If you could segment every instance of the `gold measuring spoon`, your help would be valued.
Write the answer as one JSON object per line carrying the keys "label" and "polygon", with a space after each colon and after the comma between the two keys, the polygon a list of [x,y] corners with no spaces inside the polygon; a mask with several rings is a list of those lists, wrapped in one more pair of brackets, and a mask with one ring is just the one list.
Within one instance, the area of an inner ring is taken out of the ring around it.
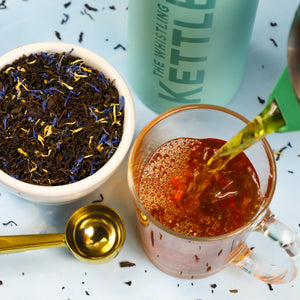
{"label": "gold measuring spoon", "polygon": [[82,207],[73,213],[66,225],[64,233],[23,235],[5,236],[0,237],[0,253],[8,253],[39,249],[54,247],[67,246],[72,253],[80,260],[91,263],[103,263],[108,261],[117,256],[124,242],[125,236],[125,227],[121,218],[117,212],[106,206],[99,204],[91,204]]}

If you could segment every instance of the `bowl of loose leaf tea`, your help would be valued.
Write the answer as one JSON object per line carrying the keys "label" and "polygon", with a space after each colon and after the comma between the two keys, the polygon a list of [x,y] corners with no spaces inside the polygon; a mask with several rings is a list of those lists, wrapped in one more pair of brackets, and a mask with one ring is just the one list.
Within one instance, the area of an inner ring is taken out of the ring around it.
{"label": "bowl of loose leaf tea", "polygon": [[0,184],[10,191],[23,198],[37,202],[59,204],[71,202],[87,195],[101,186],[118,168],[128,152],[133,137],[135,122],[134,106],[129,89],[121,76],[111,64],[98,55],[82,47],[64,43],[47,42],[28,45],[17,48],[0,57]]}

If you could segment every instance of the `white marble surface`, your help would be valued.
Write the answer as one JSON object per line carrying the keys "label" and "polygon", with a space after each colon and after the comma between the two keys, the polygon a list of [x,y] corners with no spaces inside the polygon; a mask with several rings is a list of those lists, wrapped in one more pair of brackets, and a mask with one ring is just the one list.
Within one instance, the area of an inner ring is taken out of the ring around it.
{"label": "white marble surface", "polygon": [[[161,272],[148,261],[140,246],[137,233],[134,209],[127,187],[126,176],[126,160],[118,173],[93,195],[87,199],[66,206],[42,206],[15,197],[0,189],[0,235],[39,233],[62,232],[66,221],[75,209],[103,196],[103,203],[115,208],[121,215],[124,220],[127,232],[124,248],[116,259],[104,265],[90,265],[77,261],[66,248],[46,249],[0,256],[0,299],[132,299],[179,299],[200,300],[238,299],[249,300],[284,299],[295,300],[300,298],[300,275],[290,284],[270,286],[251,277],[236,267],[231,266],[214,276],[199,280],[183,280],[171,277]],[[54,31],[60,32],[62,41],[81,45],[103,56],[127,79],[126,59],[127,53],[122,48],[114,49],[119,43],[127,48],[127,0],[72,1],[68,9],[63,6],[69,1],[49,0],[6,0],[1,3],[8,8],[0,10],[0,56],[17,46],[43,41],[57,41]],[[267,99],[286,63],[286,45],[289,28],[299,1],[261,0],[258,9],[243,80],[239,90],[228,107],[244,115],[250,119],[257,115],[263,108],[257,97]],[[272,211],[295,230],[299,232],[300,220],[300,132],[281,134],[273,134],[267,137],[273,150],[277,151],[286,146],[277,164],[278,172],[278,183],[271,207]],[[156,114],[146,108],[133,93],[136,111],[136,127],[135,136]],[[264,247],[264,239],[251,238],[251,246]],[[130,268],[120,268],[119,262],[126,260],[133,262],[137,265]],[[84,13],[85,3],[97,8],[98,12],[86,10],[90,16]],[[67,23],[61,24],[65,12],[70,17]],[[78,41],[80,32],[84,32],[82,43]],[[275,22],[277,26],[271,26],[269,22]],[[277,47],[272,43],[271,38],[276,41]],[[237,288],[237,293],[229,292]],[[214,289],[210,284],[217,284]]]}

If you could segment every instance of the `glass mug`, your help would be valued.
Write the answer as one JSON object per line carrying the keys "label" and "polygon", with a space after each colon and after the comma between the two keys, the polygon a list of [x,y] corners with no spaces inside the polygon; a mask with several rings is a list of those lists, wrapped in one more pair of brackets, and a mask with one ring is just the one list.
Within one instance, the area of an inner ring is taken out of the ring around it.
{"label": "glass mug", "polygon": [[[285,283],[294,279],[297,274],[296,257],[300,251],[300,240],[294,231],[277,219],[268,208],[274,192],[276,183],[276,167],[273,153],[267,141],[263,139],[249,148],[245,152],[255,169],[259,179],[261,199],[261,206],[257,213],[250,221],[234,231],[222,235],[211,237],[194,237],[180,234],[162,225],[145,209],[140,200],[138,189],[143,169],[152,153],[161,145],[168,141],[179,137],[206,138],[213,138],[227,140],[244,127],[248,120],[242,116],[228,109],[212,105],[193,104],[172,109],[160,115],[149,123],[140,133],[137,137],[130,152],[128,164],[128,183],[135,204],[141,241],[144,251],[151,261],[160,269],[168,274],[184,278],[200,278],[209,276],[220,271],[232,262],[250,274],[269,283]],[[270,238],[286,251],[287,262],[282,265],[275,265],[248,248],[246,240],[251,231],[257,231]]]}

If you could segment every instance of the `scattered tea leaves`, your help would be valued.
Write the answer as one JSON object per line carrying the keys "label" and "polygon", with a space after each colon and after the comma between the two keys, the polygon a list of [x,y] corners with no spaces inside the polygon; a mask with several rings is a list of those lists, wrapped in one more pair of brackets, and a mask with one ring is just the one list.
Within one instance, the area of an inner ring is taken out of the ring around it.
{"label": "scattered tea leaves", "polygon": [[211,293],[214,293],[214,289],[216,289],[217,285],[215,284],[211,284],[210,287],[212,288]]}
{"label": "scattered tea leaves", "polygon": [[258,96],[257,98],[259,102],[259,103],[264,104],[265,104],[266,101],[260,97]]}
{"label": "scattered tea leaves", "polygon": [[132,281],[126,281],[125,284],[128,284],[126,285],[130,286],[132,285]]}
{"label": "scattered tea leaves", "polygon": [[83,37],[84,33],[82,32],[80,32],[78,41],[80,42],[78,43],[82,43],[83,39]]}
{"label": "scattered tea leaves", "polygon": [[85,7],[89,10],[94,11],[98,11],[98,9],[94,7],[92,7],[88,4],[84,4]]}
{"label": "scattered tea leaves", "polygon": [[99,197],[100,198],[91,202],[93,203],[99,203],[104,201],[104,199],[103,194],[100,194]]}
{"label": "scattered tea leaves", "polygon": [[238,290],[236,289],[232,289],[228,291],[230,291],[230,293],[238,293]]}
{"label": "scattered tea leaves", "polygon": [[11,226],[18,226],[17,223],[11,220],[12,221],[9,221],[1,224],[4,226],[10,225]]}
{"label": "scattered tea leaves", "polygon": [[62,19],[61,24],[63,24],[67,23],[67,22],[69,19],[69,15],[65,13],[63,13],[64,18]]}
{"label": "scattered tea leaves", "polygon": [[135,263],[127,261],[123,261],[119,263],[119,264],[121,268],[126,267],[132,267],[136,265]]}
{"label": "scattered tea leaves", "polygon": [[152,229],[150,233],[152,247],[154,248],[154,233]]}
{"label": "scattered tea leaves", "polygon": [[195,262],[197,262],[201,259],[200,258],[199,256],[195,254],[196,255],[193,255],[194,260],[195,258]]}
{"label": "scattered tea leaves", "polygon": [[55,30],[55,35],[57,38],[57,39],[61,40],[62,39],[61,36],[60,32],[56,31]]}
{"label": "scattered tea leaves", "polygon": [[0,4],[0,9],[6,9],[7,8],[6,3],[5,5],[6,0],[2,0]]}
{"label": "scattered tea leaves", "polygon": [[114,50],[116,50],[120,48],[125,51],[127,49],[121,44],[117,44],[114,48]]}
{"label": "scattered tea leaves", "polygon": [[278,150],[279,151],[274,151],[274,154],[276,154],[276,161],[278,161],[282,155],[282,152],[287,149],[287,146],[283,146],[283,147]]}
{"label": "scattered tea leaves", "polygon": [[94,20],[93,16],[86,10],[88,9],[84,9],[81,13],[83,14],[81,15],[86,15],[92,20]]}
{"label": "scattered tea leaves", "polygon": [[66,8],[67,8],[71,5],[71,1],[70,1],[64,4],[65,9]]}
{"label": "scattered tea leaves", "polygon": [[270,40],[276,48],[277,46],[278,48],[278,44],[276,42],[273,38],[270,38]]}

